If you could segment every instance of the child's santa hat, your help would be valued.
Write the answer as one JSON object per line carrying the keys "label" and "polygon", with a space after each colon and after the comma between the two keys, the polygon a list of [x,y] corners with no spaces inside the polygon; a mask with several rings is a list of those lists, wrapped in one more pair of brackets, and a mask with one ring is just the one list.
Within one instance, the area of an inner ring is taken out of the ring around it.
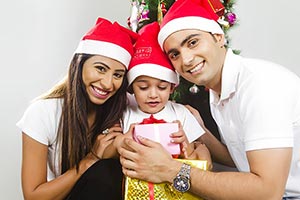
{"label": "child's santa hat", "polygon": [[176,85],[178,84],[178,76],[170,62],[167,56],[161,49],[157,41],[157,37],[159,30],[159,24],[156,22],[152,22],[152,23],[144,26],[139,32],[140,35],[134,47],[134,55],[129,65],[127,76],[129,85],[139,76],[143,75],[167,81]]}
{"label": "child's santa hat", "polygon": [[111,58],[120,62],[128,68],[129,63],[133,55],[133,45],[138,36],[138,34],[120,25],[116,22],[113,23],[103,18],[98,18],[98,19],[94,27],[88,32],[85,35],[80,42],[75,52],[76,53],[92,54],[105,56]]}
{"label": "child's santa hat", "polygon": [[181,30],[188,29],[196,29],[208,32],[220,34],[224,34],[223,30],[218,23],[219,16],[215,12],[212,7],[211,0],[176,0],[173,4],[168,11],[164,17],[160,25],[161,29],[158,35],[158,40],[161,47],[163,50],[163,45],[165,40],[173,33]]}

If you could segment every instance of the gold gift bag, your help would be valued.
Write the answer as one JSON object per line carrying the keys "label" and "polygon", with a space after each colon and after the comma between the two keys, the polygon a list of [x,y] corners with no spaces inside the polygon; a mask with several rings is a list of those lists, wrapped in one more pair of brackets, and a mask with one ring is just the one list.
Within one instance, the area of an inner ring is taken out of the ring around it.
{"label": "gold gift bag", "polygon": [[[197,197],[191,193],[188,192],[184,193],[177,191],[173,188],[172,184],[166,183],[155,184],[147,182],[142,180],[125,177],[125,183],[124,200],[202,200],[202,198],[198,197]],[[176,160],[189,164],[193,167],[199,168],[203,170],[207,170],[208,169],[208,165],[207,161],[201,160],[176,159]]]}

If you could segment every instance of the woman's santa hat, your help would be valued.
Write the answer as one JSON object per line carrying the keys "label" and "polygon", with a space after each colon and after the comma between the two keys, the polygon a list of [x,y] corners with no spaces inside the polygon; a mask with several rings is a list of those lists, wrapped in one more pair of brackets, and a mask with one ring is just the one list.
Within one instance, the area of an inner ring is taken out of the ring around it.
{"label": "woman's santa hat", "polygon": [[75,53],[79,53],[99,55],[105,56],[111,58],[120,62],[128,68],[129,63],[133,55],[133,46],[138,36],[138,34],[120,25],[116,22],[113,23],[103,18],[98,18],[98,19],[94,27],[88,32],[85,35],[80,42],[75,52]]}
{"label": "woman's santa hat", "polygon": [[161,49],[157,41],[157,37],[159,30],[159,24],[156,22],[152,22],[152,23],[144,26],[139,32],[140,35],[134,47],[134,55],[129,65],[127,76],[129,85],[139,76],[143,75],[148,76],[166,81],[177,85],[179,81],[178,80],[178,76],[170,62],[167,56]]}
{"label": "woman's santa hat", "polygon": [[173,4],[168,11],[164,17],[160,25],[161,29],[158,35],[158,40],[159,44],[163,50],[164,41],[173,33],[181,30],[188,29],[196,29],[208,32],[220,34],[224,34],[223,30],[218,23],[219,16],[215,12],[212,7],[211,0],[176,0]]}

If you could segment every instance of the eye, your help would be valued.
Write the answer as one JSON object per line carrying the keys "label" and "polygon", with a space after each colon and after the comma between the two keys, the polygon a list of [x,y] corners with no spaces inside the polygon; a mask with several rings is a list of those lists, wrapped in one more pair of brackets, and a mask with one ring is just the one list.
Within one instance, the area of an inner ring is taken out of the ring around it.
{"label": "eye", "polygon": [[147,90],[149,88],[146,86],[139,86],[138,88],[143,91]]}
{"label": "eye", "polygon": [[169,84],[165,82],[163,83],[159,85],[158,86],[159,91],[160,90],[164,90],[168,89]]}
{"label": "eye", "polygon": [[114,75],[113,75],[116,79],[120,79],[124,77],[124,73],[114,73]]}
{"label": "eye", "polygon": [[189,40],[187,44],[189,48],[191,48],[197,45],[198,41],[198,39],[194,38],[190,40]]}
{"label": "eye", "polygon": [[158,86],[159,90],[166,90],[168,88],[165,86],[159,86],[159,88]]}
{"label": "eye", "polygon": [[99,72],[104,73],[107,71],[107,68],[103,66],[99,65],[95,66]]}
{"label": "eye", "polygon": [[177,51],[173,51],[169,53],[168,56],[170,60],[176,60],[178,58],[179,54],[179,52]]}

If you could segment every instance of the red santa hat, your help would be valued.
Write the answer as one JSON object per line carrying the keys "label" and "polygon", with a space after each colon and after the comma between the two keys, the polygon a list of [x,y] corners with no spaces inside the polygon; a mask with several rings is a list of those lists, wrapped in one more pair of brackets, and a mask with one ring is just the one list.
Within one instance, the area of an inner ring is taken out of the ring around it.
{"label": "red santa hat", "polygon": [[181,30],[188,29],[196,29],[208,32],[220,34],[224,34],[223,30],[218,23],[219,16],[215,12],[212,7],[212,5],[209,0],[176,0],[173,4],[168,11],[164,17],[160,25],[161,29],[158,35],[158,40],[161,47],[163,49],[163,44],[166,39],[173,33]]}
{"label": "red santa hat", "polygon": [[171,83],[178,84],[178,76],[174,68],[171,64],[167,56],[161,49],[157,41],[157,37],[159,30],[159,24],[156,22],[152,22],[152,23],[144,26],[139,32],[140,35],[134,47],[134,55],[129,65],[127,76],[130,85],[137,77],[143,75],[148,76],[159,79],[164,80]]}
{"label": "red santa hat", "polygon": [[75,52],[76,53],[80,53],[100,55],[108,57],[118,61],[125,65],[127,69],[129,64],[129,63],[133,55],[133,45],[137,38],[138,34],[120,25],[116,22],[113,23],[103,18],[98,18],[98,19],[94,27],[88,32],[84,36],[80,42]]}

